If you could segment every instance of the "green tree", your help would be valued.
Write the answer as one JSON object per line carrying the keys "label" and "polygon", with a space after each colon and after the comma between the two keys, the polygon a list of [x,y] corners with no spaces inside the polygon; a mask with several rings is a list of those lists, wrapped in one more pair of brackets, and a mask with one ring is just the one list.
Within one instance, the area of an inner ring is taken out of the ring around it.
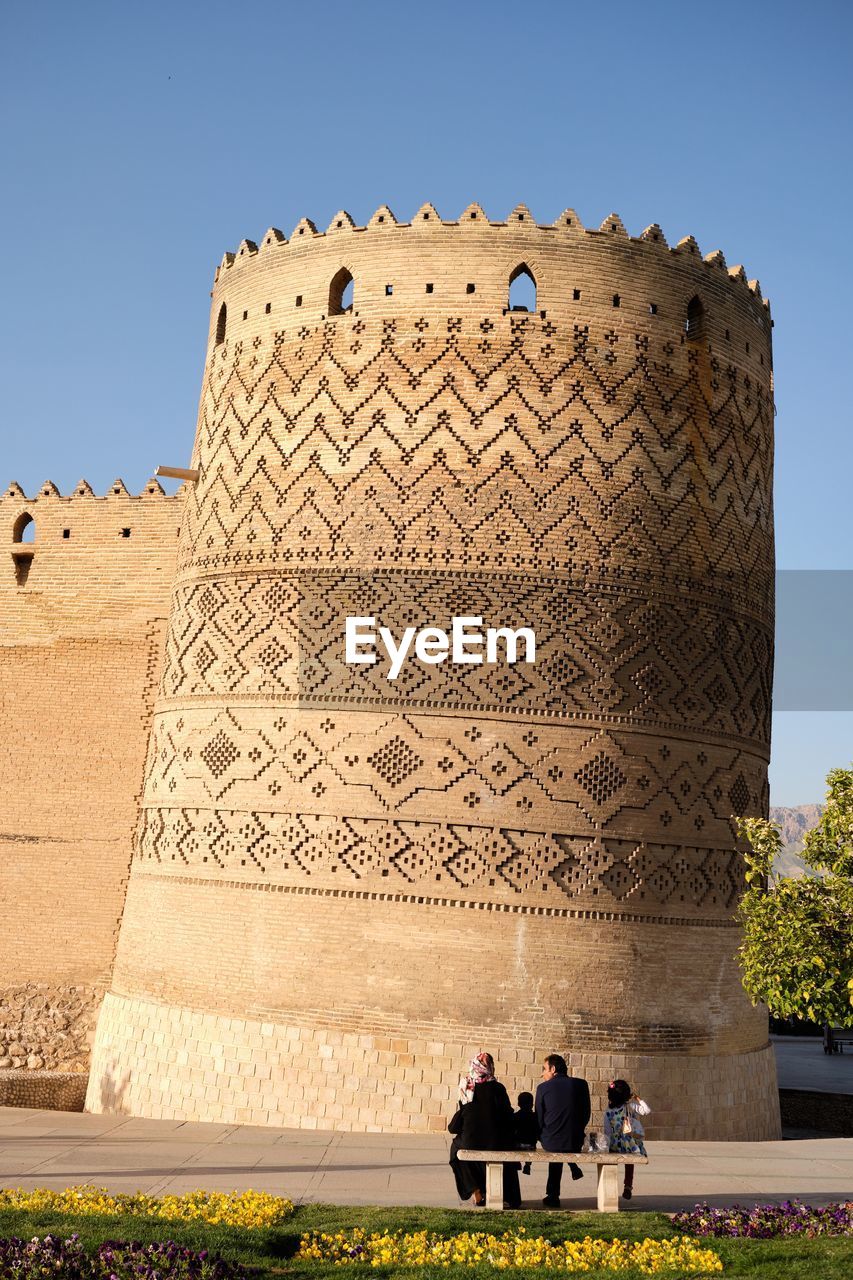
{"label": "green tree", "polygon": [[739,954],[744,988],[754,1004],[764,1003],[776,1017],[795,1017],[845,1026],[853,1025],[853,769],[835,769],[828,773],[826,807],[818,825],[806,834],[802,858],[814,874],[796,878],[774,874],[773,864],[782,846],[780,829],[764,819],[738,818],[738,830],[749,846],[745,854],[747,887],[737,912],[744,931]]}

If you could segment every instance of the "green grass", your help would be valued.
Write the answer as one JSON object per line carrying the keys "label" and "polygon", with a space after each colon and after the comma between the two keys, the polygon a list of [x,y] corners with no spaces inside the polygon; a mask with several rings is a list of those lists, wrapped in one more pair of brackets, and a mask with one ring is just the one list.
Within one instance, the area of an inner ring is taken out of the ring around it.
{"label": "green grass", "polygon": [[[50,1233],[67,1236],[76,1230],[86,1248],[93,1249],[105,1239],[153,1241],[169,1239],[200,1249],[218,1252],[249,1267],[257,1278],[286,1276],[288,1280],[341,1280],[341,1268],[330,1264],[299,1262],[293,1258],[302,1231],[344,1231],[359,1226],[369,1230],[428,1230],[447,1235],[467,1230],[485,1229],[496,1233],[524,1225],[529,1235],[543,1235],[553,1241],[586,1236],[629,1239],[660,1238],[674,1234],[670,1221],[664,1214],[631,1212],[617,1214],[524,1212],[518,1213],[419,1208],[353,1207],[310,1205],[298,1208],[293,1218],[276,1228],[262,1231],[157,1221],[130,1217],[76,1217],[54,1213],[8,1210],[0,1212],[0,1235],[28,1237]],[[704,1242],[722,1258],[725,1276],[745,1276],[755,1280],[849,1280],[853,1272],[853,1238],[819,1238],[813,1240],[783,1239],[766,1241],[711,1239]],[[486,1267],[473,1278],[469,1268],[353,1268],[352,1280],[365,1273],[387,1280],[481,1280],[494,1271]],[[534,1272],[513,1272],[513,1280],[533,1280]],[[589,1277],[603,1277],[605,1273],[589,1272]]]}

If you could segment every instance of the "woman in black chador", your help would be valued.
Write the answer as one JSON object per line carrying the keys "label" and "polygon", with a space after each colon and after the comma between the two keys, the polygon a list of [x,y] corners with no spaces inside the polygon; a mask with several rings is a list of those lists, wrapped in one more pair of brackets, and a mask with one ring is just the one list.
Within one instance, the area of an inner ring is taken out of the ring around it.
{"label": "woman in black chador", "polygon": [[[475,1205],[485,1205],[486,1163],[458,1160],[458,1150],[506,1150],[515,1148],[514,1113],[505,1087],[495,1079],[493,1057],[482,1051],[471,1060],[468,1075],[460,1079],[460,1106],[447,1127],[454,1136],[450,1151],[450,1161],[460,1199],[468,1201],[473,1194]],[[505,1202],[511,1209],[521,1206],[517,1164],[503,1164],[503,1189]]]}

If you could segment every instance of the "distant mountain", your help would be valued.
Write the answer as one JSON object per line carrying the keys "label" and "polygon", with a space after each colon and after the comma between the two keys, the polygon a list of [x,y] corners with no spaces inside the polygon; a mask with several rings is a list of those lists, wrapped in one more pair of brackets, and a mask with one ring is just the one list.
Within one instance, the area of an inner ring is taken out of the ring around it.
{"label": "distant mountain", "polygon": [[778,825],[781,830],[784,847],[775,864],[775,869],[778,873],[794,876],[805,874],[805,866],[800,856],[803,846],[803,838],[806,832],[816,826],[826,806],[819,804],[807,804],[793,807],[771,807],[769,813],[770,821]]}

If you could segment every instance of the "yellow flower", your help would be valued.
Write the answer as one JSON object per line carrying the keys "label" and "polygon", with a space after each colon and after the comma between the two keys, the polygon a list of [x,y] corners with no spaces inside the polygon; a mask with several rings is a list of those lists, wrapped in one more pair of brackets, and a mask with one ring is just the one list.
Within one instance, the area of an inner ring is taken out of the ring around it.
{"label": "yellow flower", "polygon": [[367,1234],[361,1229],[329,1236],[323,1233],[307,1233],[302,1236],[297,1258],[331,1261],[338,1265],[361,1263],[375,1267],[383,1265],[424,1266],[479,1265],[485,1260],[496,1269],[539,1266],[579,1273],[597,1269],[618,1272],[635,1268],[645,1275],[722,1271],[722,1262],[712,1250],[700,1248],[698,1241],[687,1237],[678,1237],[661,1241],[647,1239],[641,1242],[591,1239],[554,1244],[541,1237],[531,1238],[520,1228],[498,1236],[481,1232],[466,1232],[447,1238],[428,1232]]}
{"label": "yellow flower", "polygon": [[0,1189],[0,1208],[39,1210],[49,1209],[76,1215],[137,1216],[173,1221],[199,1221],[254,1230],[272,1226],[291,1216],[295,1208],[290,1200],[255,1191],[225,1193],[198,1191],[181,1195],[152,1196],[142,1192],[112,1195],[105,1189],[86,1184],[55,1192],[42,1187],[29,1192],[21,1189]]}

